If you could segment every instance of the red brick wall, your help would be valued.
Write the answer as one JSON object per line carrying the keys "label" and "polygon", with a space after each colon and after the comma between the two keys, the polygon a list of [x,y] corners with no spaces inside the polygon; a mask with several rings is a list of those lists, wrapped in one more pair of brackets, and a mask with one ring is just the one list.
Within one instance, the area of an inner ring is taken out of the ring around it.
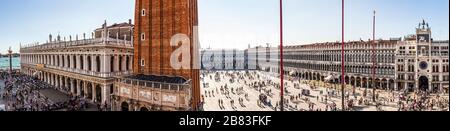
{"label": "red brick wall", "polygon": [[[197,10],[197,0],[136,0],[135,19],[134,48],[135,46],[134,70],[133,68],[135,74],[157,75],[172,76],[180,76],[188,79],[192,79],[193,95],[195,104],[200,102],[200,94],[199,71],[198,69],[189,70],[185,69],[181,70],[176,70],[171,67],[170,62],[170,58],[172,53],[177,47],[170,46],[170,40],[173,35],[180,33],[190,36],[191,42],[193,44],[193,28],[198,25]],[[141,59],[145,59],[145,67],[141,67],[140,63]],[[145,40],[141,42],[141,33],[145,33]],[[142,9],[146,9],[146,16],[141,15]],[[191,52],[199,50],[192,47]]]}

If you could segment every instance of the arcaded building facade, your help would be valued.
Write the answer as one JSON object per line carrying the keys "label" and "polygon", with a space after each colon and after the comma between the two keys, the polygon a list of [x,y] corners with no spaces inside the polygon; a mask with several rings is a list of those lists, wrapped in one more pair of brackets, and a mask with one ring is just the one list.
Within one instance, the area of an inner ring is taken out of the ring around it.
{"label": "arcaded building facade", "polygon": [[[199,108],[200,104],[200,92],[199,69],[193,67],[200,62],[195,61],[194,56],[198,56],[199,51],[195,42],[196,28],[198,24],[197,11],[197,0],[136,0],[135,19],[134,46],[134,54],[133,75],[119,79],[116,83],[114,97],[114,109],[124,111],[171,110],[195,110]],[[174,69],[171,64],[171,55],[181,46],[171,46],[171,38],[177,34],[182,34],[187,36],[191,45],[189,46],[190,56],[190,69]]]}
{"label": "arcaded building facade", "polygon": [[[97,30],[101,37],[96,37],[93,32],[89,37],[84,34],[81,36],[69,37],[68,39],[58,36],[54,38],[50,34],[48,42],[41,44],[32,44],[20,48],[21,58],[21,71],[26,74],[40,79],[59,89],[88,99],[95,103],[110,104],[111,94],[114,94],[113,86],[117,76],[130,75],[132,71],[133,55],[134,55],[130,32],[133,32],[133,25],[131,23],[122,23],[119,27],[116,23],[113,29],[109,27],[105,22],[101,28]],[[122,36],[114,38],[109,37],[118,27],[123,30],[127,30],[122,33],[116,32],[114,36]]]}
{"label": "arcaded building facade", "polygon": [[[431,29],[426,22],[421,22],[414,35],[409,35],[403,38],[393,38],[389,40],[376,40],[374,45],[374,40],[362,41],[364,40],[356,41],[346,42],[345,51],[345,82],[355,87],[366,88],[373,88],[395,90],[413,91],[417,89],[438,92],[436,91],[448,92],[449,82],[449,45],[448,40],[443,41],[433,40],[431,37]],[[311,80],[319,80],[337,83],[341,81],[341,52],[341,42],[330,42],[328,43],[318,43],[305,45],[287,46],[284,47],[284,74]],[[267,47],[259,46],[241,51],[235,50],[212,50],[208,49],[202,50],[202,69],[207,70],[240,70],[236,68],[225,68],[228,67],[237,67],[238,63],[243,63],[244,70],[258,70],[276,73],[280,73],[280,58],[279,47]],[[239,59],[240,54],[244,54],[243,59]]]}
{"label": "arcaded building facade", "polygon": [[[373,40],[365,41],[358,41],[346,42],[345,53],[345,82],[356,87],[367,88],[372,88],[396,90],[407,90],[412,91],[416,90],[439,91],[448,92],[449,80],[449,59],[448,55],[449,51],[449,45],[448,40],[442,41],[433,40],[431,36],[431,29],[427,23],[423,22],[416,29],[416,34],[407,36],[403,38],[393,38],[389,40],[375,40],[375,55],[373,55]],[[341,42],[335,42],[333,43],[319,43],[306,45],[290,46],[284,47],[284,73],[306,79],[336,82],[340,82],[341,76]],[[279,72],[279,57],[271,58],[270,53],[275,54],[279,54],[279,48],[256,47],[248,50],[248,67],[256,67],[257,69],[272,72]],[[261,58],[270,59],[270,62],[260,61]],[[373,68],[375,68],[375,77],[373,77]]]}

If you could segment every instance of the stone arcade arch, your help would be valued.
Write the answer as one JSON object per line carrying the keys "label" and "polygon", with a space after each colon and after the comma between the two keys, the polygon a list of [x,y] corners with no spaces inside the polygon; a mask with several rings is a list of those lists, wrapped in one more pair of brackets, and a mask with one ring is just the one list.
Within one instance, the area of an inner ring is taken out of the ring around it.
{"label": "stone arcade arch", "polygon": [[101,85],[96,85],[95,88],[96,97],[95,97],[97,102],[101,102],[102,94],[101,96],[102,90],[100,86]]}
{"label": "stone arcade arch", "polygon": [[114,58],[116,57],[112,56],[110,58],[110,72],[115,72],[114,67],[115,69],[114,63],[115,65],[114,61],[115,59]]}
{"label": "stone arcade arch", "polygon": [[148,111],[150,110],[146,107],[142,107],[141,106],[140,111]]}
{"label": "stone arcade arch", "polygon": [[76,55],[73,55],[73,60],[72,58],[73,62],[73,68],[75,68],[76,70],[77,66],[77,62]]}
{"label": "stone arcade arch", "polygon": [[80,69],[83,70],[85,69],[84,65],[84,61],[83,57],[84,59],[83,55],[80,55],[79,60],[80,58]]}
{"label": "stone arcade arch", "polygon": [[87,86],[87,92],[86,90],[87,94],[87,98],[92,100],[93,96],[92,91],[92,83],[89,83],[88,81]]}
{"label": "stone arcade arch", "polygon": [[97,55],[95,58],[96,62],[96,72],[101,72],[101,63],[100,56]]}
{"label": "stone arcade arch", "polygon": [[92,71],[92,63],[91,56],[88,55],[87,58],[88,68],[87,66],[88,71]]}
{"label": "stone arcade arch", "polygon": [[419,77],[419,88],[421,91],[425,91],[429,90],[429,81],[428,77],[424,76],[420,76],[422,77]]}
{"label": "stone arcade arch", "polygon": [[121,111],[129,111],[129,104],[126,102],[122,102],[121,105]]}
{"label": "stone arcade arch", "polygon": [[80,93],[81,97],[85,97],[86,92],[85,91],[85,87],[86,83],[83,81],[81,81],[80,84]]}
{"label": "stone arcade arch", "polygon": [[131,70],[130,67],[130,63],[129,65],[130,61],[130,57],[128,56],[126,56],[126,70]]}
{"label": "stone arcade arch", "polygon": [[119,61],[118,59],[119,62],[117,63],[119,63],[118,68],[119,66],[119,71],[123,71],[122,68],[123,65],[122,64],[123,59],[122,56],[118,56]]}

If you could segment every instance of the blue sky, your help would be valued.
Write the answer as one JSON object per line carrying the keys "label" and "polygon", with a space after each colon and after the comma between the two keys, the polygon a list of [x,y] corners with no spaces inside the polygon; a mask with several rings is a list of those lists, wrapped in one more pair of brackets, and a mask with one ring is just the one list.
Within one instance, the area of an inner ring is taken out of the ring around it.
{"label": "blue sky", "polygon": [[[10,45],[17,52],[20,43],[28,44],[35,42],[45,42],[51,32],[54,36],[59,33],[64,36],[88,33],[102,24],[105,18],[109,24],[114,23],[125,22],[134,17],[134,0],[0,0],[0,52],[4,54]],[[278,0],[199,0],[200,41],[203,47],[222,48],[246,48],[249,43],[253,46],[268,43],[275,44],[279,42],[279,27]],[[367,39],[371,38],[372,11],[377,9],[377,38],[387,39],[391,37],[400,37],[414,33],[414,29],[423,18],[429,22],[435,39],[449,39],[449,0],[346,0],[346,40],[352,40]],[[285,44],[305,44],[317,42],[328,42],[340,40],[340,0],[284,0],[284,10]]]}

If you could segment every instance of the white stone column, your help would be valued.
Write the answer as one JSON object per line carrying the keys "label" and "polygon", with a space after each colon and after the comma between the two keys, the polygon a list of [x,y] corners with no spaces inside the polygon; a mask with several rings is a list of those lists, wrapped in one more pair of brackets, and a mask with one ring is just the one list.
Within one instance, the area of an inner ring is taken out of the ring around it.
{"label": "white stone column", "polygon": [[390,80],[391,79],[387,79],[386,84],[388,90],[390,90],[390,82],[389,84]]}
{"label": "white stone column", "polygon": [[406,82],[404,82],[404,89],[408,89],[409,91],[408,87],[408,83]]}
{"label": "white stone column", "polygon": [[103,85],[102,90],[102,101],[101,99],[102,104],[107,103],[109,106],[111,102],[110,99],[110,86],[112,85]]}
{"label": "white stone column", "polygon": [[47,83],[51,85],[52,85],[51,81],[51,77],[49,73],[47,73]]}
{"label": "white stone column", "polygon": [[43,82],[47,83],[47,77],[45,72],[43,72],[44,77]]}
{"label": "white stone column", "polygon": [[93,84],[95,83],[91,84],[92,88],[92,102],[96,102],[97,97],[96,94],[96,85],[98,84]]}
{"label": "white stone column", "polygon": [[66,68],[70,68],[70,63],[71,65],[70,60],[70,56],[68,60],[68,57],[70,55],[64,55],[65,62],[65,66]]}
{"label": "white stone column", "polygon": [[91,55],[91,64],[92,62],[91,66],[92,72],[96,72],[97,71],[96,66],[96,62],[95,58],[96,60],[95,55]]}
{"label": "white stone column", "polygon": [[63,68],[64,67],[63,62],[63,55],[58,55],[59,59],[59,64],[60,62],[59,67]]}
{"label": "white stone column", "polygon": [[[61,76],[59,76],[59,82],[60,80],[59,84],[59,88],[65,87],[65,85],[63,85],[64,78]],[[64,84],[66,84],[65,82]]]}
{"label": "white stone column", "polygon": [[[77,70],[81,69],[81,66],[80,55],[76,55],[76,69],[79,69]],[[79,72],[77,73],[82,73],[80,72]]]}
{"label": "white stone column", "polygon": [[53,73],[51,76],[52,84],[55,88],[57,86],[56,83],[57,85],[56,81],[56,77]]}
{"label": "white stone column", "polygon": [[71,79],[70,82],[71,83],[70,86],[70,90],[72,94],[75,94],[75,80]]}
{"label": "white stone column", "polygon": [[122,72],[123,72],[127,71],[126,66],[127,68],[126,56],[121,56],[122,58],[122,63],[121,66],[122,64],[121,70],[122,68]]}
{"label": "white stone column", "polygon": [[[63,80],[64,78],[64,86],[65,84],[64,89],[70,88],[68,89],[70,89],[71,84],[70,86],[69,84],[70,82],[68,77],[64,77]],[[69,90],[69,91],[70,91],[71,90]]]}
{"label": "white stone column", "polygon": [[363,85],[363,79],[361,77],[359,83],[360,83],[359,86],[361,88],[365,87]]}
{"label": "white stone column", "polygon": [[[103,66],[102,72],[106,74],[110,74],[110,56],[108,55],[102,55],[101,58],[102,64],[102,68]],[[108,76],[103,76],[106,77]]]}
{"label": "white stone column", "polygon": [[80,80],[76,80],[77,84],[77,88],[76,86],[77,90],[76,94],[77,92],[77,96],[81,96],[81,84]]}
{"label": "white stone column", "polygon": [[366,78],[367,82],[366,80],[366,88],[368,89],[370,86],[370,82],[368,78]]}
{"label": "white stone column", "polygon": [[113,60],[114,64],[114,72],[118,72],[119,70],[119,65],[118,56],[116,55],[114,55],[114,62]]}
{"label": "white stone column", "polygon": [[49,65],[53,66],[53,55],[49,55],[48,58],[49,56]]}
{"label": "white stone column", "polygon": [[55,87],[58,88],[59,88],[60,80],[58,76],[56,74],[55,77]]}
{"label": "white stone column", "polygon": [[53,86],[54,86],[53,79],[53,78],[52,74],[48,74],[49,76],[49,84]]}
{"label": "white stone column", "polygon": [[398,83],[395,79],[394,81],[394,90],[397,91],[398,91]]}
{"label": "white stone column", "polygon": [[53,74],[51,74],[52,86],[56,87],[56,76]]}
{"label": "white stone column", "polygon": [[88,96],[88,91],[87,88],[88,90],[87,86],[87,82],[85,81],[83,82],[84,94],[84,98],[87,98]]}
{"label": "white stone column", "polygon": [[88,66],[89,61],[88,63],[87,55],[83,55],[83,61],[84,67],[83,67],[85,71],[88,71],[89,67]]}

